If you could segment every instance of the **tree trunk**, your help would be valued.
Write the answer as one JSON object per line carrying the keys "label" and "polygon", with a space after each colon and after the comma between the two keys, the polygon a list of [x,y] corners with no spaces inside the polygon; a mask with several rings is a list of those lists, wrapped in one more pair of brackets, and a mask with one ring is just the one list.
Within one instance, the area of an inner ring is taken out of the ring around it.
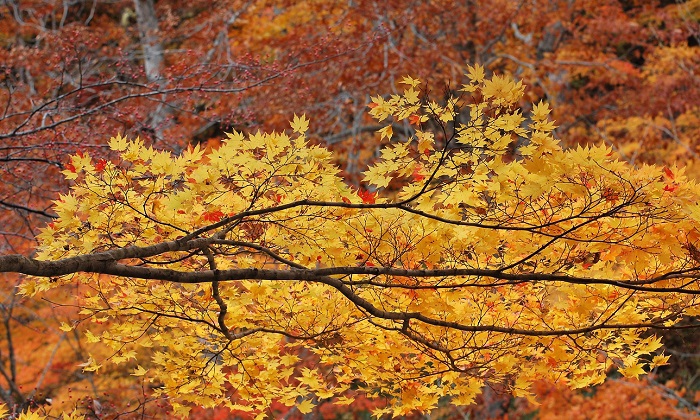
{"label": "tree trunk", "polygon": [[[160,89],[166,84],[161,75],[161,69],[163,58],[163,49],[159,37],[158,21],[156,15],[154,4],[154,0],[134,0],[137,21],[143,53],[144,66],[147,79],[149,82],[157,84]],[[155,139],[161,139],[167,112],[165,106],[161,102],[150,116],[150,120],[145,128],[152,132]]]}
{"label": "tree trunk", "polygon": [[134,0],[135,9],[137,17],[137,21],[143,52],[145,69],[147,78],[149,82],[156,82],[160,77],[160,71],[163,55],[162,45],[159,40],[158,31],[158,22],[155,11],[154,4],[154,0]]}

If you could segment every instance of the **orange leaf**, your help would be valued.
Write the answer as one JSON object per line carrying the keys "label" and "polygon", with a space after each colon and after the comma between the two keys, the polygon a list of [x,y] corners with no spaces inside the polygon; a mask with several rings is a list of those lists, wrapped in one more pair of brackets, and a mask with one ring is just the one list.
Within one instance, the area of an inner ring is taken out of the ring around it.
{"label": "orange leaf", "polygon": [[667,176],[668,176],[672,181],[675,177],[673,173],[669,168],[665,167],[664,166],[663,171],[666,175]]}
{"label": "orange leaf", "polygon": [[358,196],[362,199],[363,203],[368,204],[374,204],[376,200],[376,193],[372,193],[366,190],[359,190],[358,192]]}
{"label": "orange leaf", "polygon": [[107,163],[105,159],[99,159],[95,166],[95,170],[98,172],[102,172],[105,168]]}
{"label": "orange leaf", "polygon": [[223,218],[224,217],[224,213],[219,210],[215,210],[217,211],[203,213],[203,216],[202,216],[204,220],[213,222],[217,222]]}

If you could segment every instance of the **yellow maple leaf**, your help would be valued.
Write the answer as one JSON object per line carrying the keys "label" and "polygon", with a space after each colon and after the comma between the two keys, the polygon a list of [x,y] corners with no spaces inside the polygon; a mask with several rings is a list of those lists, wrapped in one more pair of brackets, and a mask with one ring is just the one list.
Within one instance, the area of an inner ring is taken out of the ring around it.
{"label": "yellow maple leaf", "polygon": [[303,414],[307,414],[311,412],[315,406],[311,401],[312,400],[305,400],[300,403],[296,404],[296,408]]}
{"label": "yellow maple leaf", "polygon": [[478,63],[473,66],[467,66],[467,72],[466,76],[470,79],[471,82],[477,84],[484,80],[485,74],[484,67]]}
{"label": "yellow maple leaf", "polygon": [[190,411],[191,411],[191,407],[187,406],[177,403],[172,403],[173,411],[173,413],[183,418],[189,415]]}
{"label": "yellow maple leaf", "polygon": [[62,420],[84,420],[85,416],[76,411],[74,411],[70,413],[62,413]]}
{"label": "yellow maple leaf", "polygon": [[93,334],[91,331],[87,330],[85,333],[86,338],[88,343],[95,343],[100,341],[100,337]]}
{"label": "yellow maple leaf", "polygon": [[109,140],[108,144],[112,150],[117,151],[125,151],[128,146],[128,141],[126,137],[121,136],[121,134],[119,134],[115,137],[113,137]]}
{"label": "yellow maple leaf", "polygon": [[638,379],[639,376],[646,373],[643,368],[643,365],[637,362],[635,362],[619,370],[622,375],[629,378],[633,378]]}
{"label": "yellow maple leaf", "polygon": [[421,84],[421,81],[418,79],[414,79],[410,76],[408,75],[403,77],[401,81],[398,83],[409,85],[412,87],[415,87]]}
{"label": "yellow maple leaf", "polygon": [[389,125],[377,131],[380,135],[380,140],[385,138],[385,137],[390,140],[393,135],[393,129],[391,125]]}
{"label": "yellow maple leaf", "polygon": [[547,117],[551,111],[548,104],[542,101],[537,104],[533,104],[532,115],[533,119],[539,120],[543,120],[547,118]]}
{"label": "yellow maple leaf", "polygon": [[[416,90],[412,87],[404,91],[404,97],[407,103],[412,105],[417,103],[419,100],[419,91]],[[414,112],[416,107],[410,107],[405,111],[409,114],[413,113]],[[422,117],[426,118],[427,121],[427,117]],[[410,108],[415,108],[413,109]]]}
{"label": "yellow maple leaf", "polygon": [[643,340],[637,347],[637,354],[649,354],[662,347],[661,338],[656,336],[651,336]]}
{"label": "yellow maple leaf", "polygon": [[667,365],[670,357],[669,355],[665,355],[661,354],[662,355],[658,355],[654,356],[649,366],[652,369],[661,366]]}
{"label": "yellow maple leaf", "polygon": [[144,368],[140,365],[138,365],[137,368],[136,367],[131,375],[132,376],[137,376],[137,377],[145,375],[147,372],[149,370]]}
{"label": "yellow maple leaf", "polygon": [[289,122],[293,131],[302,135],[308,130],[309,125],[309,121],[304,114],[300,117],[295,114],[294,115],[293,121]]}
{"label": "yellow maple leaf", "polygon": [[18,418],[18,420],[43,420],[46,418],[35,412],[29,412],[25,412],[20,414]]}

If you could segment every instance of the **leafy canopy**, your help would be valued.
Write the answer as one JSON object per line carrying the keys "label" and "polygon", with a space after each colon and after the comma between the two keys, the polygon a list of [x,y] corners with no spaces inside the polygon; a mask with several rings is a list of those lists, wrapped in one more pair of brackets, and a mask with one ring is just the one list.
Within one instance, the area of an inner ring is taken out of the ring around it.
{"label": "leafy canopy", "polygon": [[[506,76],[486,77],[483,67],[474,66],[460,92],[440,103],[431,100],[417,79],[405,77],[403,94],[371,98],[370,114],[379,121],[390,120],[380,134],[391,141],[364,175],[370,189],[355,190],[343,181],[328,149],[310,145],[305,135],[309,123],[305,116],[294,116],[291,133],[230,134],[217,150],[191,148],[178,157],[117,135],[109,142],[119,159],[94,161],[86,152],[72,157],[63,174],[76,184],[54,204],[59,217],[39,234],[38,263],[56,261],[54,274],[36,271],[19,289],[29,296],[66,284],[81,284],[78,300],[85,318],[93,322],[86,340],[112,348],[110,360],[88,360],[83,369],[97,372],[107,363],[133,363],[133,374],[172,398],[175,411],[185,416],[192,404],[262,413],[274,400],[308,413],[319,400],[332,398],[336,404],[350,404],[354,389],[393,401],[375,414],[432,410],[446,396],[453,404],[470,405],[486,383],[505,383],[515,395],[529,397],[532,381],[545,378],[577,388],[601,383],[613,365],[625,376],[636,377],[666,361],[659,338],[647,333],[648,327],[670,328],[698,311],[698,185],[685,179],[681,169],[627,165],[603,145],[563,150],[555,138],[547,104],[534,104],[527,118],[517,106],[525,87]],[[410,137],[400,139],[392,130],[399,122],[410,128]]]}

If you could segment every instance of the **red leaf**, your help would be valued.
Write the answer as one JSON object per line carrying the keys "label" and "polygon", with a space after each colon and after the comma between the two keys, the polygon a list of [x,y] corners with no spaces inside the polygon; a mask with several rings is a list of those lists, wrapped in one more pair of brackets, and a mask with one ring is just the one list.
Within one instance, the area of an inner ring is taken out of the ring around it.
{"label": "red leaf", "polygon": [[203,213],[203,219],[207,221],[216,222],[220,220],[224,217],[224,213],[219,210],[215,210],[217,211]]}
{"label": "red leaf", "polygon": [[105,159],[99,159],[95,166],[95,170],[98,172],[102,172],[105,168],[107,163]]}
{"label": "red leaf", "polygon": [[372,193],[366,190],[358,190],[358,196],[362,199],[363,203],[368,204],[374,204],[376,200],[376,193]]}
{"label": "red leaf", "polygon": [[679,185],[675,183],[674,183],[670,185],[666,185],[664,188],[664,191],[671,192],[673,192],[678,189]]}
{"label": "red leaf", "polygon": [[342,201],[345,203],[349,203],[347,204],[351,203],[350,199],[349,199],[346,197],[342,197]]}
{"label": "red leaf", "polygon": [[420,167],[416,167],[412,175],[414,180],[418,182],[423,180],[424,178],[425,180],[425,175],[421,174],[420,171],[421,168]]}
{"label": "red leaf", "polygon": [[76,171],[76,169],[72,163],[67,163],[65,166],[68,171],[75,173]]}
{"label": "red leaf", "polygon": [[669,168],[665,167],[664,166],[663,171],[666,175],[667,176],[668,176],[672,181],[675,177],[673,173]]}
{"label": "red leaf", "polygon": [[414,125],[420,125],[420,116],[416,115],[411,115],[409,118],[409,124]]}

